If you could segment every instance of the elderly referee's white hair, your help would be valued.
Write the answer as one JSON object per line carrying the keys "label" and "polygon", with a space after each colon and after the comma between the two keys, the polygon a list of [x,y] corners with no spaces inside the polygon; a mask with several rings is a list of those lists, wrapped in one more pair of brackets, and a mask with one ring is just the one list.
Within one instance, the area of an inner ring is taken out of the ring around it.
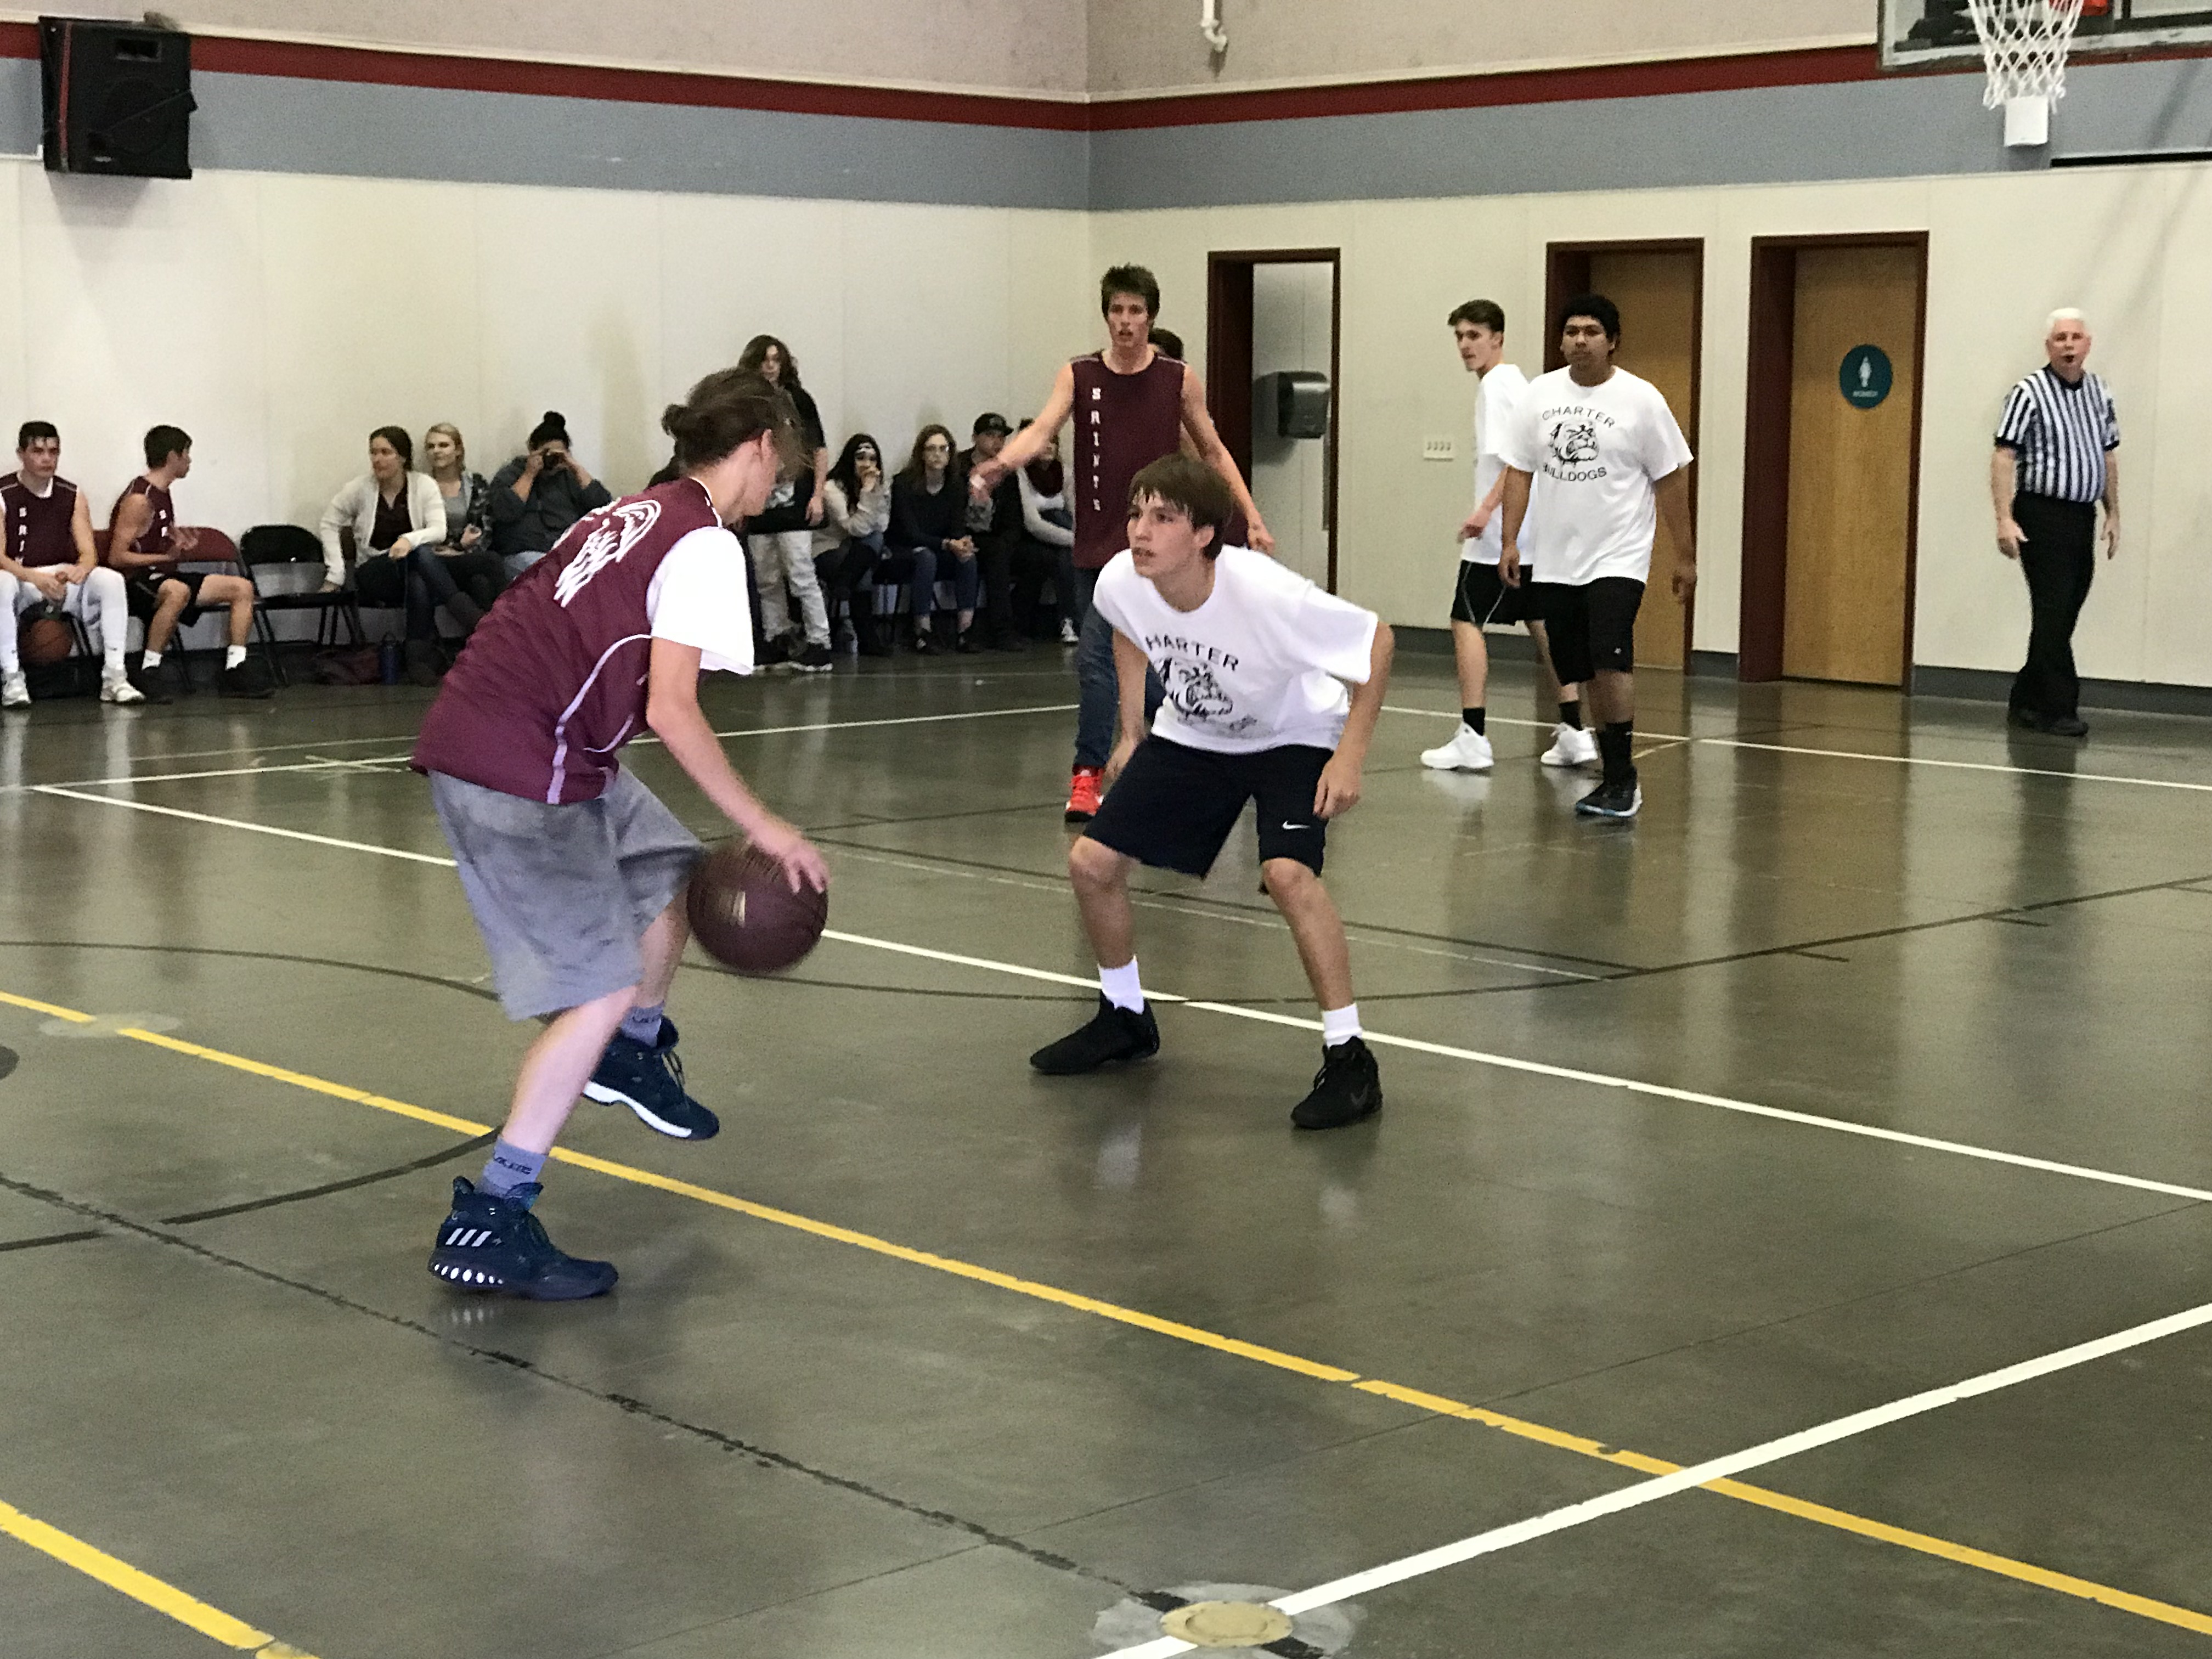
{"label": "elderly referee's white hair", "polygon": [[2069,321],[2081,324],[2086,331],[2087,319],[2084,313],[2078,308],[2068,307],[2057,309],[2051,313],[2046,320],[2046,336],[2057,328],[2061,322]]}

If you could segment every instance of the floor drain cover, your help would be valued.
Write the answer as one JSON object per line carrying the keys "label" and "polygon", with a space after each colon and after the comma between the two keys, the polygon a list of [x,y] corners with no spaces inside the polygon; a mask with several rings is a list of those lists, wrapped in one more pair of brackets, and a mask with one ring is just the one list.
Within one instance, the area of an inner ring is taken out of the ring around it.
{"label": "floor drain cover", "polygon": [[1279,1641],[1293,1633],[1292,1620],[1279,1611],[1264,1604],[1239,1601],[1200,1601],[1176,1609],[1161,1618],[1161,1627],[1167,1634],[1200,1648],[1249,1649]]}

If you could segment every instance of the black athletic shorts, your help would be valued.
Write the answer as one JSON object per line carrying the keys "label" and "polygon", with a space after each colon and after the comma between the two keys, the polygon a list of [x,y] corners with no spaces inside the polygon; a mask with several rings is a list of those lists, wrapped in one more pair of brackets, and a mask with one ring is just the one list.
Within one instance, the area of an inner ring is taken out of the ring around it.
{"label": "black athletic shorts", "polygon": [[1503,581],[1497,565],[1462,559],[1455,580],[1450,620],[1480,627],[1488,623],[1515,624],[1543,620],[1531,587],[1532,579],[1528,565],[1522,566],[1520,586],[1507,586]]}
{"label": "black athletic shorts", "polygon": [[1206,874],[1235,827],[1248,799],[1257,803],[1259,858],[1294,860],[1321,873],[1327,827],[1313,811],[1320,777],[1334,751],[1313,746],[1291,745],[1235,755],[1198,749],[1152,736],[1140,744],[1084,832],[1086,836],[1146,865],[1201,877]]}
{"label": "black athletic shorts", "polygon": [[183,583],[188,590],[188,599],[179,622],[190,623],[200,614],[200,589],[209,572],[173,570],[143,574],[133,572],[125,575],[128,614],[143,621],[150,619],[159,607],[161,587],[170,581]]}
{"label": "black athletic shorts", "polygon": [[1550,654],[1556,676],[1562,684],[1585,684],[1596,671],[1632,672],[1634,662],[1634,625],[1644,590],[1644,582],[1624,577],[1601,577],[1584,584],[1546,583],[1535,589],[1540,614],[1547,625]]}

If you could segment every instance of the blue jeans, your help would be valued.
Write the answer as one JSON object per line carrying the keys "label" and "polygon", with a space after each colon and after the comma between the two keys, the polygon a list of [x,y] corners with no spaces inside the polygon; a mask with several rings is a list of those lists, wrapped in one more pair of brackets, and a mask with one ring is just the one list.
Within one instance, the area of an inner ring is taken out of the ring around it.
{"label": "blue jeans", "polygon": [[[1076,665],[1079,685],[1079,715],[1074,763],[1077,767],[1103,767],[1109,757],[1118,723],[1119,690],[1113,641],[1115,629],[1092,602],[1099,570],[1078,568],[1074,573],[1073,610],[1079,617]],[[1157,674],[1148,665],[1146,678],[1146,717],[1147,730],[1165,694]]]}

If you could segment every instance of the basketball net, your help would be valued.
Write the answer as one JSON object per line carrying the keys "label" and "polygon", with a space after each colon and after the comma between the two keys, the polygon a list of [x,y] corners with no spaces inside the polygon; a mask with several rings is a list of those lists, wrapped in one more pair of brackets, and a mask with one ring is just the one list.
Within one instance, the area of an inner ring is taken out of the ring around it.
{"label": "basketball net", "polygon": [[2033,146],[2048,143],[2051,106],[2064,94],[2064,73],[2069,46],[2083,10],[2084,0],[1969,0],[1969,8],[1987,68],[1984,107],[2004,109],[2007,146]]}

